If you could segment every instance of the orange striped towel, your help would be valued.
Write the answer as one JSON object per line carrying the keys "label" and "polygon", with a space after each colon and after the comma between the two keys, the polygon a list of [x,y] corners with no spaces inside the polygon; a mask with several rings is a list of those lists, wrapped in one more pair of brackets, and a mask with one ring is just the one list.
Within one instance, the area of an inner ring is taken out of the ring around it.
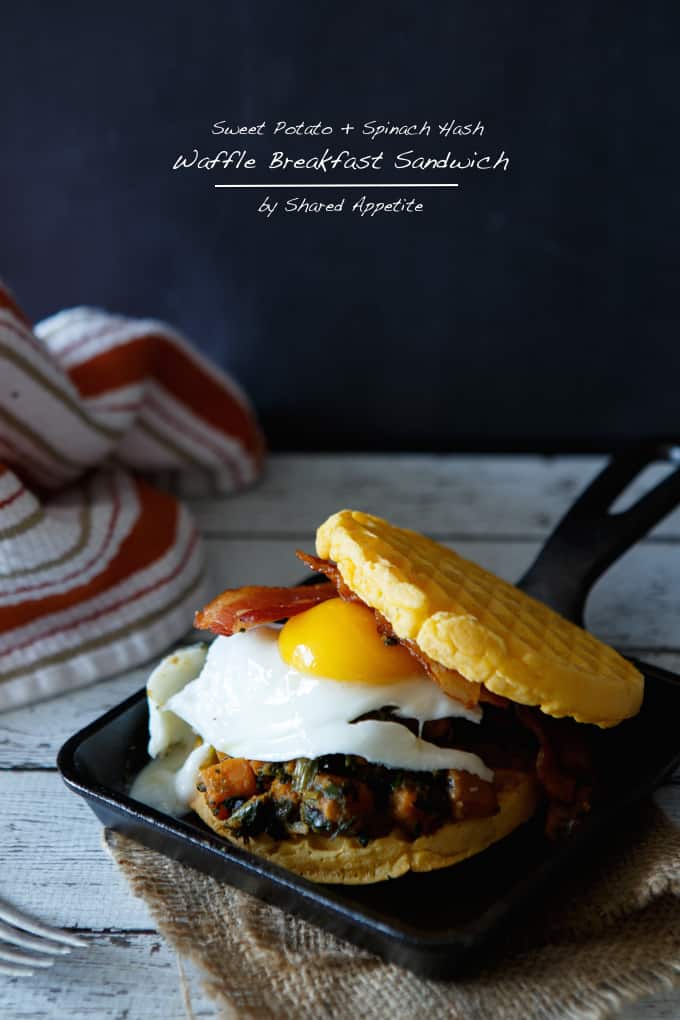
{"label": "orange striped towel", "polygon": [[189,630],[194,609],[201,604],[203,559],[199,537],[186,507],[128,470],[183,471],[195,480],[208,477],[221,491],[236,489],[255,480],[262,462],[263,441],[248,400],[232,380],[204,359],[175,331],[156,321],[130,319],[83,307],[62,312],[32,328],[6,289],[0,285],[0,710],[53,694],[123,670],[151,658]]}

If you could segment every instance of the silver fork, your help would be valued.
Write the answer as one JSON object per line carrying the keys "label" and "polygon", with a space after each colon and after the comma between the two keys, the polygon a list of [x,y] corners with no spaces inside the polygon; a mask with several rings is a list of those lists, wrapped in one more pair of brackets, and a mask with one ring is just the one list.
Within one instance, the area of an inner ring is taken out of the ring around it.
{"label": "silver fork", "polygon": [[[17,976],[30,976],[34,974],[34,968],[49,968],[54,962],[54,956],[68,954],[72,948],[79,948],[88,945],[85,941],[60,929],[45,924],[16,909],[0,899],[0,975]],[[32,951],[25,952],[9,947],[18,947]]]}

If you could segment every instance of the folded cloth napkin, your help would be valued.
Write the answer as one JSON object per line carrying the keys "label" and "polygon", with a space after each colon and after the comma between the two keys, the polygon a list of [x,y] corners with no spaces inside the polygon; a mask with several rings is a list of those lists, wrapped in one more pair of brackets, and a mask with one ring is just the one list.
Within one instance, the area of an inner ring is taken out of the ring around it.
{"label": "folded cloth napkin", "polygon": [[208,478],[219,491],[239,489],[258,476],[263,454],[263,440],[248,400],[232,379],[200,356],[178,333],[158,321],[124,318],[86,307],[63,311],[32,328],[7,289],[0,285],[0,710],[80,685],[146,661],[190,629],[193,609],[201,603],[203,558],[198,533],[186,508],[132,472],[182,471],[195,481]]}
{"label": "folded cloth napkin", "polygon": [[[137,894],[146,901],[160,931],[180,953],[194,960],[205,973],[205,989],[217,1002],[220,1017],[249,1020],[409,1020],[420,1016],[432,1020],[595,1020],[616,1014],[626,1003],[680,984],[680,833],[654,804],[648,802],[627,818],[627,827],[609,847],[591,856],[532,910],[516,918],[501,943],[488,950],[475,971],[453,982],[426,980],[358,949],[313,926],[109,830],[105,832],[105,845]],[[399,879],[393,883],[393,896],[399,896]]]}

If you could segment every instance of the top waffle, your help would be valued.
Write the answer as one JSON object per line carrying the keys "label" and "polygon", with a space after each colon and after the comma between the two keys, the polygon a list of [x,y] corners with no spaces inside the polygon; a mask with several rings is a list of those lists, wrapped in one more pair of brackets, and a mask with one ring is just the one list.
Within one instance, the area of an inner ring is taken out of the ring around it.
{"label": "top waffle", "polygon": [[417,532],[395,527],[384,520],[358,511],[343,510],[330,517],[317,531],[317,555],[336,562],[345,583],[364,602],[384,615],[399,638],[414,640],[426,655],[447,668],[457,670],[470,681],[482,683],[490,691],[524,705],[538,705],[542,711],[554,717],[571,716],[577,721],[609,727],[637,713],[642,702],[644,683],[642,675],[613,649],[514,586]]}

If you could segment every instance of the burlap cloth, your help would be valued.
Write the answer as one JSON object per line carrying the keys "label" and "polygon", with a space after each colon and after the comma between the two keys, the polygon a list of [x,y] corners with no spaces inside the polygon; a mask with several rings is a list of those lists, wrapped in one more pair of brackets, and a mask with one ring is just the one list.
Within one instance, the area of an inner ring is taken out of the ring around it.
{"label": "burlap cloth", "polygon": [[565,1020],[611,1016],[626,1003],[680,983],[680,833],[657,807],[650,802],[634,813],[626,836],[588,862],[514,927],[474,973],[454,982],[424,980],[228,886],[107,830],[105,843],[135,892],[146,901],[159,929],[177,951],[195,961],[206,974],[205,990],[215,999],[220,1017],[322,1020],[410,1020],[417,1017],[504,1020]]}

